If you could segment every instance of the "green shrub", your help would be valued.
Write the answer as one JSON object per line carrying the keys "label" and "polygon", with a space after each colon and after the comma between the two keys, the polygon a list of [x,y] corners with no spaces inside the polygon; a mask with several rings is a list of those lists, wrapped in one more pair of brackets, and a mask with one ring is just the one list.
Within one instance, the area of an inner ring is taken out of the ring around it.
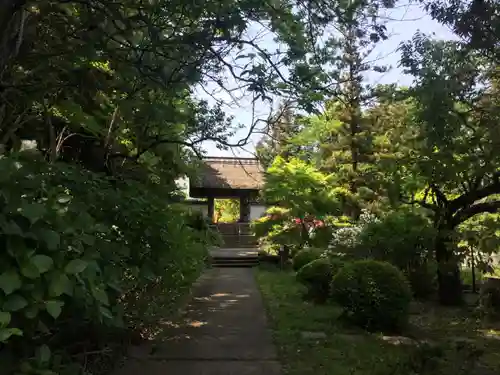
{"label": "green shrub", "polygon": [[[151,285],[161,285],[165,303],[173,303],[203,267],[211,234],[207,227],[194,228],[187,225],[198,221],[191,214],[167,203],[168,195],[160,196],[145,184],[131,181],[120,182],[105,176],[85,171],[77,166],[61,163],[47,164],[44,160],[18,159],[3,157],[0,161],[0,343],[3,351],[24,352],[29,358],[41,350],[50,358],[49,342],[52,348],[64,351],[66,346],[76,340],[87,341],[87,335],[94,338],[104,332],[106,327],[134,326],[144,320],[142,312],[136,309],[136,302]],[[86,336],[74,338],[75,332],[80,332]],[[51,368],[46,357],[45,368]]]}
{"label": "green shrub", "polygon": [[305,248],[307,249],[300,250],[293,258],[293,263],[292,261],[293,268],[296,272],[297,271],[307,264],[319,258],[322,254],[321,250],[314,248]]}
{"label": "green shrub", "polygon": [[391,263],[400,269],[408,278],[415,296],[421,298],[427,297],[434,293],[436,285],[434,276],[430,276],[431,269],[429,265],[432,258],[435,235],[435,231],[428,219],[417,212],[403,210],[390,213],[379,221],[370,223],[365,226],[359,235],[355,251],[358,258],[368,258]]}
{"label": "green shrub", "polygon": [[318,248],[322,248],[327,249],[332,238],[333,226],[325,225],[324,226],[315,228],[309,242],[312,247]]}
{"label": "green shrub", "polygon": [[344,308],[346,317],[356,324],[370,330],[380,329],[385,330],[399,330],[406,324],[409,314],[409,305],[411,301],[411,290],[405,277],[396,267],[386,262],[367,260],[362,260],[348,263],[332,278],[331,293],[332,299]]}
{"label": "green shrub", "polygon": [[338,264],[334,266],[329,258],[319,258],[305,265],[298,271],[296,276],[298,281],[303,284],[308,288],[308,296],[319,301],[325,301],[329,293],[330,283],[333,276],[338,269],[335,269]]}

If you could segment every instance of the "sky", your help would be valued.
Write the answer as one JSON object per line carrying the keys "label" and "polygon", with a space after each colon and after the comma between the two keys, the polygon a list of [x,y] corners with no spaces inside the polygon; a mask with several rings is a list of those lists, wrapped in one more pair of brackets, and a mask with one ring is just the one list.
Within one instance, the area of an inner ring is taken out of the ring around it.
{"label": "sky", "polygon": [[[386,41],[380,43],[372,52],[367,60],[377,60],[377,64],[391,67],[389,71],[383,74],[375,73],[368,73],[365,78],[367,83],[377,84],[385,84],[396,83],[400,85],[411,85],[412,78],[402,73],[402,70],[398,67],[400,56],[397,50],[400,43],[411,39],[416,32],[422,32],[432,36],[436,39],[456,39],[451,30],[435,21],[418,5],[408,5],[406,0],[401,0],[396,8],[386,12],[387,21],[386,25],[389,37]],[[267,118],[273,108],[259,101],[256,105],[252,105],[252,97],[242,92],[235,91],[231,96],[213,86],[208,85],[197,90],[197,97],[207,100],[211,104],[215,104],[218,99],[228,103],[222,107],[228,115],[234,116],[233,122],[244,125],[231,139],[231,143],[235,143],[246,136],[253,121],[258,118]],[[251,138],[249,144],[242,148],[234,148],[227,150],[219,150],[214,142],[205,142],[202,146],[209,156],[231,156],[254,157],[255,146],[262,135],[254,134]],[[259,39],[259,46],[270,50],[274,50],[279,47],[273,40],[271,35],[265,35]],[[260,33],[259,29],[255,28],[251,33]],[[228,76],[227,82],[231,87],[231,80]]]}

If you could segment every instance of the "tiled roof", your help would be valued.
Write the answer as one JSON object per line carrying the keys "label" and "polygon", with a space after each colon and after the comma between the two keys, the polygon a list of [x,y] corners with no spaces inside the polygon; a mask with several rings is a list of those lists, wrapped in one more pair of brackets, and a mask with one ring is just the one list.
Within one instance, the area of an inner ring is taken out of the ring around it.
{"label": "tiled roof", "polygon": [[198,178],[194,179],[190,182],[192,187],[197,188],[215,188],[260,190],[264,183],[264,170],[257,159],[251,158],[240,158],[208,157],[203,160],[203,164],[198,173]]}

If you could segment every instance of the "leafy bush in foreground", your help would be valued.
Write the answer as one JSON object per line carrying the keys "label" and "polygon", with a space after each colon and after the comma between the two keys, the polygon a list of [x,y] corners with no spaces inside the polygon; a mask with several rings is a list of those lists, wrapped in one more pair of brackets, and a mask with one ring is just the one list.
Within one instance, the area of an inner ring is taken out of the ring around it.
{"label": "leafy bush in foreground", "polygon": [[168,298],[173,301],[178,297],[183,286],[195,277],[203,266],[209,232],[192,228],[186,224],[193,220],[185,211],[163,203],[167,197],[160,197],[145,185],[135,182],[120,182],[65,164],[48,164],[42,161],[7,158],[0,158],[0,347],[17,354],[20,349],[30,358],[34,352],[43,352],[43,362],[38,357],[36,367],[51,368],[51,352],[46,342],[55,350],[63,349],[68,355],[75,346],[71,344],[77,331],[89,336],[100,333],[102,327],[122,327],[139,318],[127,308],[149,285],[161,283]]}
{"label": "leafy bush in foreground", "polygon": [[400,330],[408,320],[409,312],[409,305],[411,301],[411,290],[403,274],[394,266],[388,263],[370,260],[362,260],[346,264],[332,279],[331,294],[333,300],[343,307],[347,318],[356,324],[370,330],[378,329],[385,330]]}
{"label": "leafy bush in foreground", "polygon": [[296,276],[298,281],[305,285],[308,289],[309,296],[319,301],[324,301],[328,296],[332,277],[339,271],[343,264],[340,260],[333,261],[328,258],[319,258],[305,265],[298,271]]}
{"label": "leafy bush in foreground", "polygon": [[296,271],[300,270],[301,268],[312,261],[317,259],[321,256],[322,252],[318,249],[312,248],[305,248],[307,249],[300,250],[294,257],[292,263],[293,269]]}

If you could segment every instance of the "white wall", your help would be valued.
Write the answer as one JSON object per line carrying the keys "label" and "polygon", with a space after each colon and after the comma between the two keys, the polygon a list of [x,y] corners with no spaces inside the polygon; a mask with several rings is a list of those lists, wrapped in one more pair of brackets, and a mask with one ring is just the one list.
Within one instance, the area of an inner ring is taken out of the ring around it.
{"label": "white wall", "polygon": [[186,175],[175,180],[175,183],[178,189],[182,191],[185,195],[187,197],[189,197],[189,178],[186,177]]}
{"label": "white wall", "polygon": [[252,221],[260,218],[266,211],[266,206],[262,205],[251,205],[250,208],[250,220]]}

